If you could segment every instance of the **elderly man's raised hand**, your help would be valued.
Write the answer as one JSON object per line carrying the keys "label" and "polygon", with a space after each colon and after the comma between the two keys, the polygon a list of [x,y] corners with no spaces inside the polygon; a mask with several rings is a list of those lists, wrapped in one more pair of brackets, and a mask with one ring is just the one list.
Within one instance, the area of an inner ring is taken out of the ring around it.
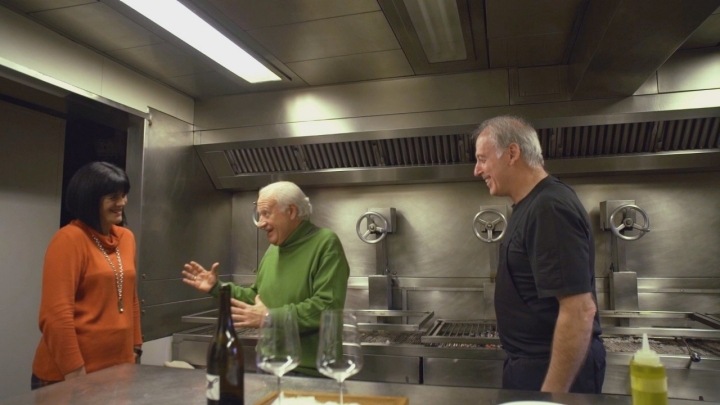
{"label": "elderly man's raised hand", "polygon": [[182,273],[184,283],[196,288],[206,293],[217,283],[217,269],[220,263],[214,263],[212,266],[210,271],[208,271],[196,262],[192,261],[188,264],[185,264]]}

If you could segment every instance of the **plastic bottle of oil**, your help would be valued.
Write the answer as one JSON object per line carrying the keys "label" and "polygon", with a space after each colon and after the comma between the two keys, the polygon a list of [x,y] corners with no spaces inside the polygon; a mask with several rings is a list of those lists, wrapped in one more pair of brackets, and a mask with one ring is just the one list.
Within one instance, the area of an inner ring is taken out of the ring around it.
{"label": "plastic bottle of oil", "polygon": [[632,401],[633,405],[667,405],[668,401],[667,392],[667,380],[665,368],[660,361],[659,357],[656,352],[650,349],[647,334],[643,334],[642,348],[636,352],[630,363],[630,372],[632,396]]}

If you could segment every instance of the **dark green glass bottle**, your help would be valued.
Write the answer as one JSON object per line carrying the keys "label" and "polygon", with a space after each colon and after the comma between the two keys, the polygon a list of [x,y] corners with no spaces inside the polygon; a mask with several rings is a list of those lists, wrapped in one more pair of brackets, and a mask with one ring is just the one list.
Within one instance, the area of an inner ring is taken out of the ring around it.
{"label": "dark green glass bottle", "polygon": [[208,405],[244,405],[244,359],[242,346],[236,334],[232,320],[230,299],[231,295],[231,285],[220,285],[220,308],[217,329],[208,349],[207,364],[207,381],[206,396]]}

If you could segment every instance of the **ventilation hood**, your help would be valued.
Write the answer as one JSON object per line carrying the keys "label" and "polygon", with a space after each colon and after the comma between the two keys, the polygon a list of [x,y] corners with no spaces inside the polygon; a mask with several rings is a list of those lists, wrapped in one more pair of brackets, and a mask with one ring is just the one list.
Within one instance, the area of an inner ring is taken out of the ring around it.
{"label": "ventilation hood", "polygon": [[[327,136],[280,138],[195,145],[203,162],[217,188],[235,191],[256,190],[271,182],[286,180],[308,187],[465,181],[473,180],[474,146],[469,129],[461,133],[426,135],[419,129],[414,137],[411,131],[387,131],[369,138],[366,133],[343,134],[340,141]],[[638,172],[668,172],[720,170],[720,116],[662,121],[633,122],[613,124],[539,128],[538,133],[548,172],[558,176],[575,176]]]}

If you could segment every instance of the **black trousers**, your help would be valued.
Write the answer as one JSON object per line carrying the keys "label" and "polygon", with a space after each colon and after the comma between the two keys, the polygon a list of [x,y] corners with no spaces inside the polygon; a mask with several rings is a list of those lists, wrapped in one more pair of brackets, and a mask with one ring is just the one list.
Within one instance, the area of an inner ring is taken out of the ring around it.
{"label": "black trousers", "polygon": [[[550,358],[537,359],[514,357],[509,356],[504,362],[502,388],[506,389],[540,391],[549,367]],[[601,393],[604,380],[606,364],[606,352],[600,339],[594,338],[585,362],[579,371],[575,381],[571,387],[570,392],[575,393]]]}

